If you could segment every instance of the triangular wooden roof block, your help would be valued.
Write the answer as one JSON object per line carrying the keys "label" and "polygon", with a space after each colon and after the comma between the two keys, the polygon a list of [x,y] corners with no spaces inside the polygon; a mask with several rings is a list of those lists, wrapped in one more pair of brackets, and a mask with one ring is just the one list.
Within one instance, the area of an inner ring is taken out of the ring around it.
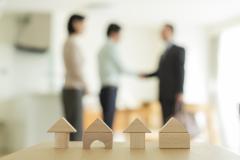
{"label": "triangular wooden roof block", "polygon": [[99,132],[103,132],[107,133],[112,132],[112,129],[107,126],[102,120],[98,119],[97,119],[92,123],[91,123],[89,127],[84,131],[86,132],[90,133],[88,132],[94,133]]}
{"label": "triangular wooden roof block", "polygon": [[151,133],[151,132],[139,119],[136,119],[122,132],[127,133]]}
{"label": "triangular wooden roof block", "polygon": [[55,123],[48,131],[48,132],[61,133],[67,133],[76,132],[76,129],[63,117],[61,118],[56,122]]}
{"label": "triangular wooden roof block", "polygon": [[186,133],[187,131],[183,125],[177,120],[174,118],[170,118],[166,124],[160,129],[160,132],[171,133],[171,132],[176,133]]}

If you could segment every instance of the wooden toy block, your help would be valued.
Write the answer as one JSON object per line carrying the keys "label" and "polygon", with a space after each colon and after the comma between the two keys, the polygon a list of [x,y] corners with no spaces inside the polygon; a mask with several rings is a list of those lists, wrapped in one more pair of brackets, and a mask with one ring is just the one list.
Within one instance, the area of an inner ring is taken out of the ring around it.
{"label": "wooden toy block", "polygon": [[188,133],[159,133],[159,147],[163,149],[164,148],[168,149],[171,148],[190,148],[190,137]]}
{"label": "wooden toy block", "polygon": [[111,133],[101,133],[98,132],[94,133],[84,133],[83,138],[83,149],[90,149],[92,143],[96,140],[98,140],[104,143],[105,147],[105,149],[110,149],[112,148],[113,134]]}
{"label": "wooden toy block", "polygon": [[112,147],[113,139],[113,135],[112,131],[102,120],[98,119],[96,119],[85,131],[83,135],[83,149],[90,149],[91,145],[94,141],[98,140],[104,143],[105,147],[105,149],[111,149]]}
{"label": "wooden toy block", "polygon": [[47,131],[51,133],[55,133],[55,148],[63,149],[64,148],[68,148],[69,138],[69,134],[73,132],[76,132],[76,130],[66,119],[62,117],[63,118],[61,118],[56,122],[55,123],[55,124]]}
{"label": "wooden toy block", "polygon": [[145,133],[150,133],[152,132],[148,129],[146,127],[139,119],[136,119],[122,132],[126,133],[130,133],[130,148],[133,149],[144,149],[145,147]]}
{"label": "wooden toy block", "polygon": [[68,148],[69,134],[67,133],[55,133],[55,148]]}
{"label": "wooden toy block", "polygon": [[145,134],[141,133],[131,133],[130,136],[130,148],[133,149],[144,149],[145,147]]}
{"label": "wooden toy block", "polygon": [[182,124],[174,118],[172,118],[160,129],[159,136],[159,148],[190,148],[190,136],[189,134]]}
{"label": "wooden toy block", "polygon": [[184,132],[184,133],[188,131],[185,129],[185,128],[179,121],[172,117],[172,118],[169,119],[165,125],[161,128],[160,132],[164,133],[163,132],[167,133],[171,132],[170,133],[174,132],[178,133],[180,132]]}

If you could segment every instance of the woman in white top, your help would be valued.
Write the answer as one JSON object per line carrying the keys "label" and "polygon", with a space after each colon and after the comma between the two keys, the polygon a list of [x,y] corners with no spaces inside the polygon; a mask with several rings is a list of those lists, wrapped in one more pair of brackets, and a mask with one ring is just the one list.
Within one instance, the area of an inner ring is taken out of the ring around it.
{"label": "woman in white top", "polygon": [[65,82],[62,95],[63,102],[63,106],[65,114],[66,119],[76,128],[77,132],[70,135],[70,140],[74,141],[78,140],[78,141],[82,139],[82,97],[84,93],[85,84],[84,83],[82,75],[83,64],[84,62],[82,53],[81,48],[79,42],[79,37],[83,31],[84,27],[84,21],[85,17],[80,15],[72,15],[69,20],[68,23],[68,31],[69,35],[64,45],[64,58],[65,72],[66,70],[65,77]]}

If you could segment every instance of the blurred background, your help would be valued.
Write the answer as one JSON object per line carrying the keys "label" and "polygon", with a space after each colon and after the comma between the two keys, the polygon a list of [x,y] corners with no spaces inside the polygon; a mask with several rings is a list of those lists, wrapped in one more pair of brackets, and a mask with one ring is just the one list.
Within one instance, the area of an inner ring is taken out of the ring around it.
{"label": "blurred background", "polygon": [[[100,48],[105,41],[105,29],[110,22],[117,22],[123,26],[123,32],[121,44],[121,59],[126,67],[137,72],[149,72],[156,69],[162,48],[160,37],[160,30],[162,25],[167,22],[173,23],[176,28],[175,41],[186,48],[186,55],[184,97],[186,111],[194,116],[200,131],[191,141],[196,142],[204,142],[223,146],[236,153],[240,153],[240,74],[238,74],[240,53],[239,43],[240,39],[240,0],[167,0],[70,0],[0,0],[0,147],[1,155],[45,141],[51,140],[53,135],[46,133],[47,129],[63,114],[60,96],[64,81],[63,50],[63,44],[67,35],[66,26],[69,16],[73,13],[80,13],[86,15],[86,29],[82,38],[82,44],[87,62],[86,73],[87,85],[90,91],[84,98],[84,127],[88,126],[95,118],[101,116],[101,109],[98,98],[100,84],[98,72],[97,57]],[[135,117],[141,118],[154,133],[147,136],[147,140],[157,140],[158,131],[162,124],[160,105],[157,101],[157,79],[143,79],[125,76],[121,80],[120,91],[117,102],[118,109],[114,125],[115,139],[122,142],[125,138],[121,133]]]}

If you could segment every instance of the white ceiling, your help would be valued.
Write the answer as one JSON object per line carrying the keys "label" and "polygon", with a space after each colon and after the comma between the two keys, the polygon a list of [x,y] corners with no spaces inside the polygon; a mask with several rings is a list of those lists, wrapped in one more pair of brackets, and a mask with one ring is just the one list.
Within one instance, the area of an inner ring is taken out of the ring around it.
{"label": "white ceiling", "polygon": [[7,10],[41,11],[68,10],[83,10],[89,14],[96,14],[96,12],[98,16],[108,16],[108,17],[121,19],[138,23],[154,23],[152,24],[160,23],[163,21],[173,21],[176,23],[200,24],[201,25],[214,24],[214,23],[223,21],[228,19],[235,18],[240,16],[240,0],[38,0],[0,0],[0,8]]}

